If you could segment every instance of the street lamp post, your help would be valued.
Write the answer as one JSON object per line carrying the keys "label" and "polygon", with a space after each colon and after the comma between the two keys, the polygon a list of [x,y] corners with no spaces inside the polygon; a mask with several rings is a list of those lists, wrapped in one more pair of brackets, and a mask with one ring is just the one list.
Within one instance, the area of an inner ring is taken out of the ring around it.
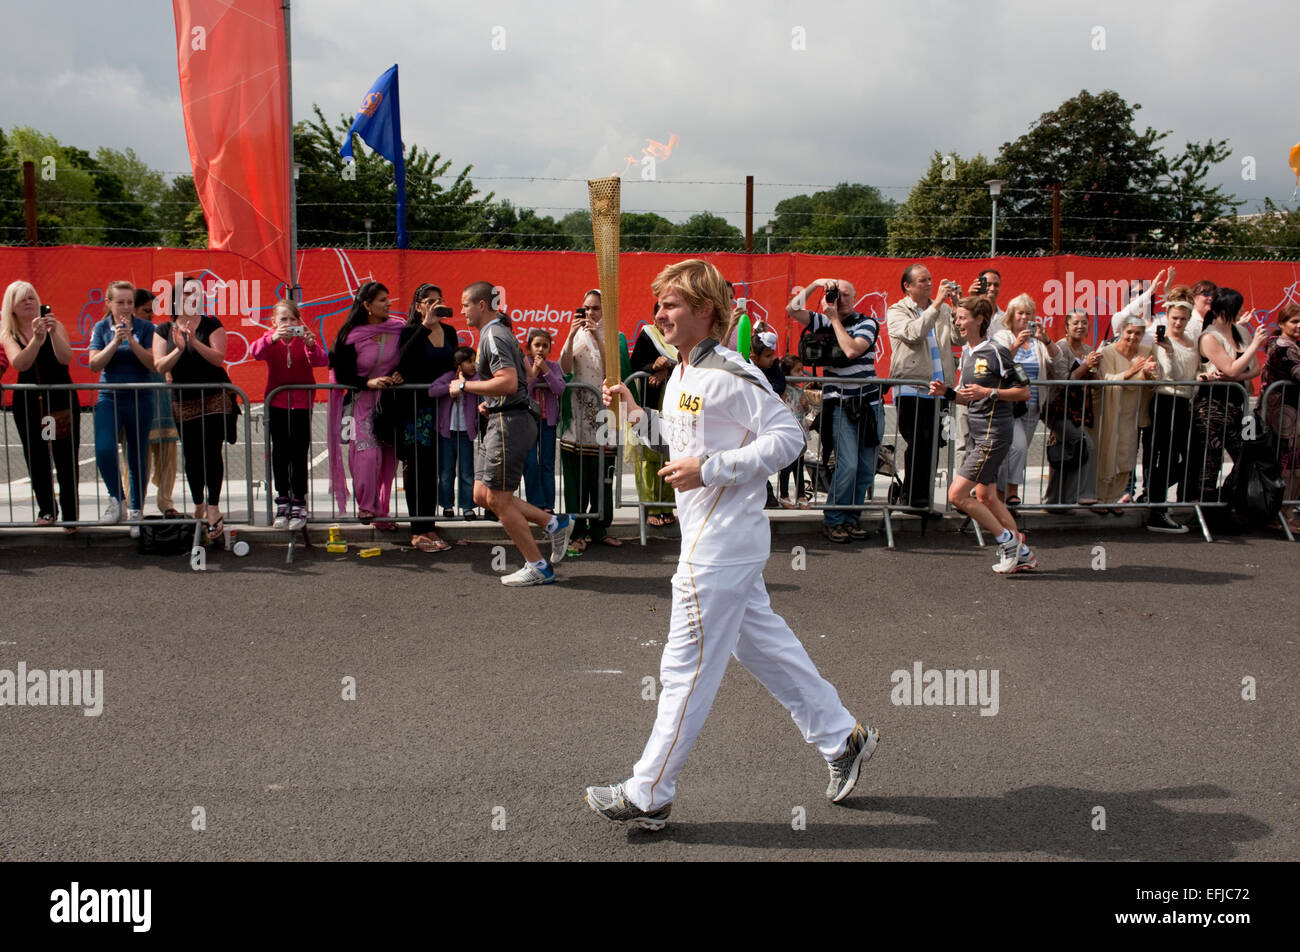
{"label": "street lamp post", "polygon": [[371,250],[371,232],[373,223],[373,219],[369,218],[363,219],[363,222],[367,236],[367,250]]}
{"label": "street lamp post", "polygon": [[765,225],[766,241],[766,250],[769,255],[771,251],[771,240],[773,232],[773,226],[771,222],[769,222]]}
{"label": "street lamp post", "polygon": [[991,179],[986,181],[992,200],[991,238],[990,251],[990,257],[996,257],[996,238],[997,216],[998,198],[1005,180],[997,179]]}

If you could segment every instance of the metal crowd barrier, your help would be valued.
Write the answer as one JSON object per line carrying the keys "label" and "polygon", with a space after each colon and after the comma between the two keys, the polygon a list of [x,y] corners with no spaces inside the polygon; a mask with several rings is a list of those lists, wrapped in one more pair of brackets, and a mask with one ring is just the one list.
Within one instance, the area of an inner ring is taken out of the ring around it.
{"label": "metal crowd barrier", "polygon": [[[1025,442],[1025,468],[1016,473],[1009,458],[998,484],[1019,486],[1021,501],[1016,507],[1050,512],[1086,509],[1117,511],[1192,510],[1207,542],[1212,540],[1203,510],[1230,505],[1219,496],[1231,447],[1239,447],[1243,433],[1234,432],[1227,415],[1214,419],[1202,410],[1207,400],[1224,403],[1234,392],[1243,409],[1242,430],[1248,430],[1251,415],[1250,394],[1241,382],[1144,380],[1037,380],[1040,415],[1018,424],[1030,432]],[[1115,441],[1133,447],[1132,456],[1113,459],[1109,474],[1097,473],[1104,428],[1119,428]],[[1131,408],[1118,410],[1125,418],[1114,421],[1115,408],[1104,409],[1104,391],[1117,388],[1139,392]],[[1100,497],[1099,482],[1111,481],[1126,472],[1130,475],[1127,484]],[[1090,400],[1093,427],[1073,423],[1070,412],[1082,417]],[[1047,424],[1040,419],[1044,410],[1057,406],[1054,391],[1060,391],[1061,411],[1047,413]],[[1160,388],[1174,387],[1191,397],[1159,393]],[[1155,488],[1150,488],[1153,469],[1161,476]],[[1176,499],[1168,499],[1169,490],[1177,485]],[[1128,491],[1134,501],[1117,502]],[[1036,455],[1038,465],[1031,470],[1029,463]],[[1154,494],[1140,502],[1144,490]],[[1150,420],[1147,427],[1140,426],[1143,416]],[[1150,398],[1140,392],[1152,391]]]}
{"label": "metal crowd barrier", "polygon": [[[459,439],[453,437],[456,456],[450,472],[453,518],[442,515],[445,489],[441,462],[442,438],[438,430],[438,404],[442,398],[434,398],[431,439],[437,442],[432,452],[410,454],[405,466],[392,455],[393,476],[387,488],[389,512],[374,514],[368,522],[388,522],[407,525],[413,522],[461,519],[466,510],[480,513],[472,498],[463,498],[459,490],[460,464],[465,462],[469,474],[467,491],[473,492],[473,448],[467,461],[462,459]],[[360,524],[355,492],[355,477],[351,472],[349,439],[340,441],[348,487],[350,513],[339,512],[327,465],[324,492],[326,504],[322,504],[312,473],[329,460],[328,403],[313,399],[307,407],[308,449],[307,505],[310,523]],[[291,392],[342,391],[346,393],[360,392],[351,386],[333,383],[283,385],[266,392],[260,422],[264,437],[265,511],[268,525],[273,521],[276,494],[270,428],[270,411],[277,396]],[[374,393],[391,392],[398,394],[396,415],[402,428],[415,417],[419,393],[427,393],[430,384],[407,384]],[[557,420],[554,500],[556,512],[564,512],[565,482],[558,449],[561,426]],[[604,519],[605,513],[603,494],[597,493],[596,510],[569,513],[580,518]],[[341,428],[354,435],[362,432],[349,406],[345,404]],[[424,480],[419,467],[432,465],[440,468],[431,481]],[[433,505],[427,507],[418,495],[426,489],[436,493]],[[295,418],[288,417],[285,439],[293,443]],[[601,399],[591,386],[570,383],[567,388],[588,390]],[[607,449],[601,446],[598,459],[603,472]],[[384,454],[396,454],[397,444],[384,446]],[[518,497],[527,498],[523,484],[513,490]],[[482,434],[486,418],[480,414],[477,433]],[[412,513],[412,500],[418,500],[419,514]],[[406,437],[398,435],[398,444]]]}
{"label": "metal crowd barrier", "polygon": [[[244,391],[230,383],[178,384],[150,383],[6,384],[0,390],[11,396],[0,419],[5,455],[6,498],[0,513],[0,528],[30,527],[40,514],[34,488],[28,488],[24,499],[15,499],[15,486],[32,485],[31,460],[23,448],[17,427],[26,425],[10,419],[16,412],[12,403],[19,394],[88,391],[113,393],[115,420],[118,394],[142,391],[173,391],[226,390],[241,401],[243,452],[234,457],[244,461],[244,473],[232,472],[230,445],[222,440],[223,480],[221,509],[224,521],[236,524],[251,524],[254,505],[251,445],[251,405]],[[60,518],[52,524],[66,528],[100,525],[106,493],[95,453],[93,420],[96,406],[80,407],[72,397],[72,434],[57,436],[58,418],[46,411],[40,418],[40,433],[36,434],[45,448],[44,463],[54,470],[73,469],[72,473],[60,471],[52,480],[60,516],[65,516],[66,492],[77,494],[79,519]],[[114,434],[115,462],[119,469],[123,499],[123,518],[116,524],[132,526],[195,523],[194,515],[134,520],[126,518],[130,497],[130,481],[133,464],[127,448],[127,472],[123,473],[116,449],[123,433]],[[184,449],[178,436],[176,478],[170,492],[181,492],[185,504],[176,508],[183,513],[190,509]],[[97,518],[81,518],[87,505],[81,494],[81,468],[90,465],[93,493],[89,497]],[[247,511],[243,521],[231,508],[231,486],[241,481],[245,484]],[[141,471],[142,511],[150,498],[150,471]],[[85,432],[91,433],[89,458],[82,458]],[[91,417],[91,426],[83,428],[81,416],[88,411]],[[144,428],[145,442],[154,421],[152,413]],[[20,467],[27,475],[21,476],[15,471]],[[29,510],[30,518],[18,518]]]}
{"label": "metal crowd barrier", "polygon": [[[1279,522],[1289,541],[1296,541],[1285,512],[1288,506],[1300,513],[1300,468],[1292,469],[1287,466],[1288,449],[1294,451],[1300,438],[1300,384],[1289,380],[1278,380],[1271,383],[1261,392],[1256,413],[1263,425],[1277,437],[1278,462],[1282,470],[1284,490]],[[1287,410],[1291,411],[1292,417],[1289,427],[1285,426]],[[1270,408],[1276,394],[1276,409]]]}
{"label": "metal crowd barrier", "polygon": [[[787,387],[798,387],[814,397],[815,425],[809,431],[807,419],[800,421],[808,438],[804,452],[794,464],[801,468],[812,500],[806,508],[810,511],[880,512],[888,548],[894,548],[892,512],[934,514],[934,487],[938,482],[945,490],[950,472],[938,465],[938,451],[943,440],[954,440],[949,427],[943,425],[942,399],[918,398],[905,427],[896,406],[883,407],[884,427],[878,431],[876,463],[865,488],[865,500],[861,503],[830,503],[838,461],[835,456],[835,419],[840,412],[838,398],[822,401],[819,395],[827,384],[841,387],[892,386],[896,402],[899,387],[915,387],[928,393],[929,381],[909,378],[859,378],[788,376]],[[635,499],[619,496],[621,505],[637,506],[641,543],[647,542],[647,514],[650,509],[674,510],[676,495],[658,480],[654,487],[664,489],[663,494],[637,494]],[[647,372],[637,372],[624,381],[640,401]],[[919,479],[905,484],[906,465],[911,462],[924,470]],[[794,473],[789,474],[797,492],[799,482]],[[918,456],[912,446],[925,447]],[[771,474],[777,480],[779,489],[780,474]],[[852,498],[850,489],[843,498]],[[905,487],[910,498],[903,498]],[[928,454],[929,466],[923,466]]]}

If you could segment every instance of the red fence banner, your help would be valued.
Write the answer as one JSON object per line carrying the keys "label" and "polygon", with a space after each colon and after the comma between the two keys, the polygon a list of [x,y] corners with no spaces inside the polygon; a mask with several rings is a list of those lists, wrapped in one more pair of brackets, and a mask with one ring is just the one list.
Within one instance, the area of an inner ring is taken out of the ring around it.
{"label": "red fence banner", "polygon": [[[797,288],[823,276],[853,282],[857,309],[882,320],[877,360],[882,376],[888,367],[889,347],[884,320],[888,304],[901,299],[901,274],[908,264],[923,263],[937,281],[950,278],[965,288],[988,266],[1002,274],[1000,303],[1028,292],[1054,339],[1064,335],[1063,315],[1078,306],[1093,316],[1092,341],[1109,337],[1110,317],[1170,261],[1069,256],[983,259],[908,259],[731,253],[703,255],[732,280],[755,322],[767,321],[777,329],[780,353],[796,352],[800,325],[786,317],[785,308]],[[56,247],[0,247],[0,286],[17,279],[29,280],[69,330],[74,349],[73,380],[83,383],[98,379],[87,367],[91,328],[104,314],[104,287],[118,278],[159,293],[161,313],[179,276],[198,275],[206,287],[206,313],[221,319],[229,338],[227,367],[235,383],[257,401],[265,391],[266,368],[249,357],[249,346],[268,329],[271,309],[286,290],[281,278],[238,255],[203,249]],[[304,320],[329,348],[357,289],[365,280],[378,280],[389,288],[394,315],[407,316],[411,295],[422,282],[437,284],[456,314],[450,321],[468,346],[477,346],[476,336],[460,315],[460,292],[474,281],[487,280],[501,288],[502,304],[521,343],[533,327],[546,328],[562,346],[575,309],[597,281],[594,253],[488,250],[447,251],[312,249],[298,254]],[[1274,321],[1281,305],[1300,302],[1300,262],[1176,261],[1178,284],[1207,279],[1241,291],[1256,323]],[[620,264],[620,325],[630,344],[652,314],[651,282],[663,267],[684,258],[683,254],[623,253]],[[808,303],[819,306],[820,294]]]}
{"label": "red fence banner", "polygon": [[288,74],[282,0],[173,0],[182,109],[195,183],[209,230],[209,248],[242,254],[279,279],[289,279],[290,193],[288,146],[289,107],[287,102]]}

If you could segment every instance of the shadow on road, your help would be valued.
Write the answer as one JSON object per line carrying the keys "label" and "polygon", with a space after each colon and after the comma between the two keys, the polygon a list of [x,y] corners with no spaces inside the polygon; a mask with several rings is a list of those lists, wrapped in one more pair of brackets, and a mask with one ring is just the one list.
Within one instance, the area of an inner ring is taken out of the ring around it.
{"label": "shadow on road", "polygon": [[[1266,823],[1241,813],[1179,812],[1157,801],[1229,799],[1232,794],[1213,784],[1116,793],[1076,788],[1037,786],[1014,790],[1000,797],[850,797],[842,806],[858,813],[922,818],[920,822],[869,824],[856,823],[826,824],[810,819],[806,830],[794,830],[789,823],[724,822],[704,823],[671,823],[662,833],[629,832],[628,846],[651,848],[657,841],[794,850],[853,850],[876,849],[952,853],[1041,853],[1084,860],[1219,861],[1235,858],[1238,843],[1260,839],[1273,832]],[[1093,830],[1093,813],[1097,805],[1105,809],[1106,830]]]}

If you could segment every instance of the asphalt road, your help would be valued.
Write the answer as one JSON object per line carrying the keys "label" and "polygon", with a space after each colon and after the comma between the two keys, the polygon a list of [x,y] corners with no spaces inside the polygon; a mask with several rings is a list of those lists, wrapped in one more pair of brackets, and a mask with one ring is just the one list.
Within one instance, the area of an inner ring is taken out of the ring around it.
{"label": "asphalt road", "polygon": [[[0,669],[103,669],[103,712],[94,718],[73,707],[0,707],[0,860],[463,859],[655,860],[690,859],[1282,860],[1300,857],[1297,624],[1289,612],[1297,551],[1284,541],[1172,539],[1101,529],[1035,536],[1042,571],[1005,580],[990,573],[991,553],[952,533],[900,534],[897,549],[831,547],[818,536],[778,536],[766,576],[773,599],[853,712],[882,731],[881,746],[845,805],[825,801],[826,769],[775,701],[734,662],[680,782],[671,824],[661,834],[627,831],[587,812],[582,787],[627,776],[655,714],[641,679],[656,674],[666,630],[676,541],[596,551],[560,566],[561,584],[541,589],[503,589],[487,542],[434,557],[390,546],[374,560],[310,549],[286,566],[282,548],[260,543],[246,559],[215,553],[201,575],[182,557],[152,560],[118,544],[0,548]],[[891,672],[922,667],[999,671],[998,713],[981,717],[978,706],[894,705]],[[1242,700],[1245,677],[1255,679],[1257,700]],[[356,700],[343,700],[343,678],[355,678]],[[207,828],[192,829],[199,806]]]}

